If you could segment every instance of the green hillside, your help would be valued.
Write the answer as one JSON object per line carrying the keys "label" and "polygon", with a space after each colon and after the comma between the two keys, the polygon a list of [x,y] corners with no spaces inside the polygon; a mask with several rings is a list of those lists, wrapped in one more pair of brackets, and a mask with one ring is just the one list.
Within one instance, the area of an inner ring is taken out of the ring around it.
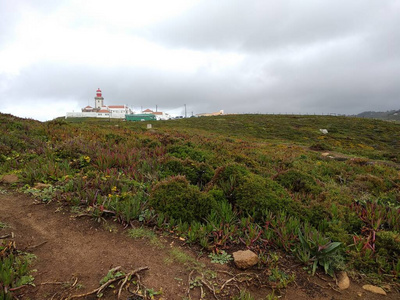
{"label": "green hillside", "polygon": [[[314,271],[316,267],[322,267],[328,274],[341,269],[355,270],[385,279],[398,282],[400,277],[400,124],[368,119],[326,116],[231,115],[163,121],[131,122],[89,119],[60,119],[43,123],[0,114],[0,174],[17,173],[23,185],[22,189],[45,201],[61,201],[92,214],[95,219],[112,218],[126,224],[135,221],[180,235],[192,244],[197,244],[209,251],[239,247],[252,249],[262,257],[270,249],[280,249]],[[33,188],[38,183],[48,184],[43,190]],[[329,132],[323,135],[319,129],[325,129]],[[150,122],[153,128],[145,129]]]}
{"label": "green hillside", "polygon": [[359,114],[356,116],[363,118],[369,118],[385,120],[400,121],[400,110],[389,110],[391,111],[382,112],[370,111],[366,111]]}

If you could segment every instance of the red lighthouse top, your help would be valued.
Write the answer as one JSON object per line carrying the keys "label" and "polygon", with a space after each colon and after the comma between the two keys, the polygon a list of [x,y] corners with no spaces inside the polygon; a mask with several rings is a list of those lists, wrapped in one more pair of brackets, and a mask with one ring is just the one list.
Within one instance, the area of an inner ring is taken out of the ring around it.
{"label": "red lighthouse top", "polygon": [[99,87],[96,92],[96,97],[102,97],[102,93]]}

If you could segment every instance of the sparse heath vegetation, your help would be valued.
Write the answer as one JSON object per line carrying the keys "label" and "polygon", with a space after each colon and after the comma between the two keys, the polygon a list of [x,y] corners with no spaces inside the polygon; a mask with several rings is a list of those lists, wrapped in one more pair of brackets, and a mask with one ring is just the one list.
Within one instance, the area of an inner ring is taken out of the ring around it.
{"label": "sparse heath vegetation", "polygon": [[[108,120],[72,119],[42,123],[0,114],[0,174],[18,173],[25,190],[45,202],[61,201],[91,214],[98,220],[109,218],[126,225],[134,222],[180,236],[189,244],[198,244],[206,250],[221,253],[234,246],[248,248],[260,254],[271,248],[280,249],[300,261],[313,273],[320,270],[332,275],[336,270],[351,269],[396,282],[400,280],[400,251],[399,247],[400,215],[400,124],[351,117],[276,115],[232,115],[151,122],[154,130],[148,131],[145,123]],[[278,283],[291,281],[290,275],[276,271],[271,277]],[[129,231],[132,237],[154,239],[147,231]],[[34,187],[39,183],[46,184],[46,188],[40,190]],[[328,134],[321,134],[320,128],[328,129]]]}

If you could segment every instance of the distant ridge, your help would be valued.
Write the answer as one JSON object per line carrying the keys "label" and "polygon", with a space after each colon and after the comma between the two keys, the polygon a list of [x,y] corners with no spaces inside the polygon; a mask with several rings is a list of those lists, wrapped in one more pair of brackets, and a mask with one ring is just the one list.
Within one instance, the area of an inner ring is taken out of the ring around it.
{"label": "distant ridge", "polygon": [[400,110],[391,110],[389,111],[384,112],[366,111],[361,113],[357,115],[358,117],[367,118],[379,119],[388,120],[400,120]]}

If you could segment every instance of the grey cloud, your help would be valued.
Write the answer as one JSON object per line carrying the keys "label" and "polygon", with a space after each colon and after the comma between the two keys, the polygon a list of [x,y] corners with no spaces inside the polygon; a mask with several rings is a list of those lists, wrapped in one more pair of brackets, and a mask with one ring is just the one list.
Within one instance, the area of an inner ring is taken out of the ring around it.
{"label": "grey cloud", "polygon": [[[173,19],[132,32],[147,38],[167,48],[183,48],[197,51],[238,52],[244,59],[228,71],[209,69],[206,65],[190,74],[141,67],[111,67],[41,62],[29,66],[21,70],[20,75],[12,79],[0,74],[0,94],[3,101],[33,104],[37,101],[62,101],[77,100],[82,107],[92,103],[95,91],[99,86],[103,91],[106,103],[125,104],[136,107],[153,108],[157,105],[162,110],[181,108],[186,104],[189,112],[197,113],[224,110],[229,113],[357,113],[367,110],[399,109],[400,83],[400,4],[395,1],[344,0],[332,1],[311,0],[307,1],[254,1],[222,0],[218,1],[202,1],[189,11]],[[50,10],[58,7],[46,7],[43,1],[37,9]],[[118,49],[113,53],[107,55],[118,55]]]}
{"label": "grey cloud", "polygon": [[198,49],[218,49],[244,51],[267,51],[282,47],[295,46],[323,41],[364,31],[374,17],[383,7],[387,7],[391,2],[384,3],[373,1],[319,1],[315,0],[307,1],[295,1],[291,0],[277,1],[267,1],[263,0],[253,1],[226,0],[222,1],[204,1],[187,13],[179,17],[146,29],[142,34],[148,37],[175,47],[186,47]]}

